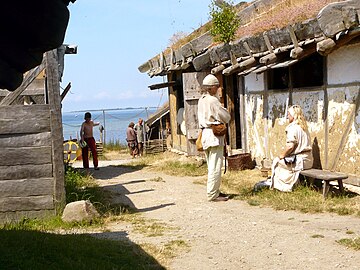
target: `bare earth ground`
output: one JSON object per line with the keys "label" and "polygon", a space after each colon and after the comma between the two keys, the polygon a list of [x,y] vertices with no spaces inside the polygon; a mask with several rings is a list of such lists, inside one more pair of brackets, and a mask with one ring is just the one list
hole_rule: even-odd
{"label": "bare earth ground", "polygon": [[[132,224],[121,222],[116,222],[109,224],[103,236],[112,239],[127,239],[138,244],[145,243],[155,244],[160,247],[172,240],[184,240],[189,246],[168,263],[168,269],[293,269],[360,269],[360,251],[354,251],[335,242],[343,238],[360,237],[360,219],[352,216],[341,216],[334,214],[304,214],[292,211],[281,211],[249,205],[245,202],[237,200],[215,203],[206,201],[205,186],[194,183],[196,177],[175,177],[153,172],[147,169],[132,172],[116,165],[123,164],[127,160],[113,160],[111,161],[100,161],[100,171],[90,170],[99,185],[112,192],[114,201],[124,203],[138,209],[146,219],[155,219],[178,229],[165,231],[164,236],[150,237],[134,232]],[[76,167],[81,165],[77,163]]]}

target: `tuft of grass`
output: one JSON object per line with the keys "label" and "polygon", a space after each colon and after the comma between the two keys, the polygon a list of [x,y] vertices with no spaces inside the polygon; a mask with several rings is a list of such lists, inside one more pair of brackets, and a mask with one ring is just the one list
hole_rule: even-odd
{"label": "tuft of grass", "polygon": [[158,182],[165,182],[163,178],[158,176],[159,177],[155,177],[151,179],[149,179],[149,181]]}
{"label": "tuft of grass", "polygon": [[312,235],[311,238],[325,238],[324,235],[316,234],[314,235]]}
{"label": "tuft of grass", "polygon": [[345,238],[346,239],[341,239],[337,241],[336,242],[349,248],[351,248],[355,250],[360,250],[360,237],[355,238],[351,239]]}
{"label": "tuft of grass", "polygon": [[145,251],[146,251],[150,254],[156,259],[164,265],[166,265],[169,261],[177,256],[180,252],[184,252],[188,251],[190,247],[188,243],[183,240],[172,240],[160,246],[147,243],[148,244],[141,245]]}

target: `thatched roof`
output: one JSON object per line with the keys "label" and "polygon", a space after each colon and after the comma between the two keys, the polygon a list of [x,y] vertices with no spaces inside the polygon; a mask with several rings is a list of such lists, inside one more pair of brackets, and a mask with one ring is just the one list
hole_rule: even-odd
{"label": "thatched roof", "polygon": [[[269,68],[290,65],[315,52],[326,55],[338,47],[343,45],[360,35],[359,19],[360,9],[360,1],[352,0],[333,3],[329,0],[256,0],[238,12],[243,24],[238,31],[239,39],[230,44],[222,44],[214,45],[213,40],[208,32],[190,41],[178,49],[163,52],[149,60],[138,68],[140,72],[147,72],[149,76],[162,76],[177,70],[193,69],[198,71],[211,69],[212,73],[222,72],[225,76],[236,72],[240,75],[244,75],[250,72],[262,72]],[[296,11],[297,16],[290,16]],[[286,17],[292,18],[288,21]]]}

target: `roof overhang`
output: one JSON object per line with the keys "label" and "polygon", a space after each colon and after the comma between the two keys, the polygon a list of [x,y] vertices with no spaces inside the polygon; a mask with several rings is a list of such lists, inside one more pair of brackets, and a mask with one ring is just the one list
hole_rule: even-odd
{"label": "roof overhang", "polygon": [[[150,77],[168,74],[180,69],[185,72],[188,65],[192,66],[195,71],[211,70],[213,74],[220,73],[226,76],[235,73],[239,75],[245,75],[251,72],[259,73],[269,69],[292,65],[308,55],[316,52],[325,57],[334,50],[350,42],[360,35],[360,22],[356,14],[360,14],[360,1],[349,0],[342,2],[335,2],[324,6],[316,17],[281,28],[270,29],[262,33],[244,37],[229,44],[219,44],[215,47],[211,36],[207,33],[190,41],[179,49],[168,53],[164,52],[154,57],[139,67],[140,72],[147,72]],[[246,13],[256,12],[255,6],[255,2],[239,13],[239,17],[252,17]],[[259,2],[270,3],[278,0],[259,0]],[[284,53],[286,53],[286,57],[278,57]]]}

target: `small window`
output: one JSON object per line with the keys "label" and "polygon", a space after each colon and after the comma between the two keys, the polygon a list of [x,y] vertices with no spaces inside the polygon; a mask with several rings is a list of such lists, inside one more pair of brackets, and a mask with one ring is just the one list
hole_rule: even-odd
{"label": "small window", "polygon": [[293,88],[309,87],[316,86],[323,86],[323,57],[316,53],[312,55],[297,63],[291,67],[292,83]]}
{"label": "small window", "polygon": [[268,89],[288,89],[289,87],[289,68],[287,67],[283,68],[270,69],[268,72]]}
{"label": "small window", "polygon": [[291,88],[297,88],[319,86],[323,86],[323,65],[324,61],[322,56],[316,53],[308,57],[289,67],[271,69],[267,71],[268,85],[268,89],[277,89],[279,90]]}

